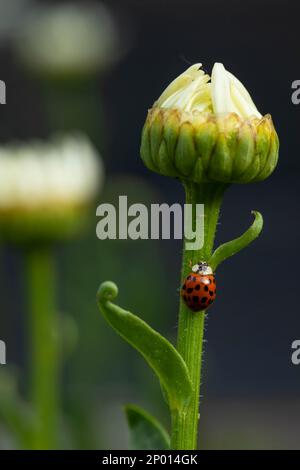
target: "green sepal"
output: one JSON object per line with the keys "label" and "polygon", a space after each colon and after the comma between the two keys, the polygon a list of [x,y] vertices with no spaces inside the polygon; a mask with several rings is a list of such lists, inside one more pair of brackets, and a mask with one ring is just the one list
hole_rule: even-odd
{"label": "green sepal", "polygon": [[193,126],[188,122],[184,122],[181,126],[177,145],[175,153],[175,165],[178,171],[183,175],[188,176],[193,169],[196,159],[196,151],[193,137],[194,131]]}
{"label": "green sepal", "polygon": [[203,124],[198,128],[196,128],[195,133],[195,143],[198,156],[201,158],[203,165],[206,171],[208,169],[210,160],[214,147],[216,143],[218,134],[217,132],[217,128],[216,124],[212,122],[207,123]]}
{"label": "green sepal", "polygon": [[250,166],[255,154],[254,151],[254,140],[253,133],[252,129],[250,125],[244,124],[241,128],[239,132],[239,136],[237,144],[233,163],[232,176],[233,180],[240,177],[247,169]]}
{"label": "green sepal", "polygon": [[146,123],[143,128],[142,135],[140,151],[141,157],[144,163],[147,167],[148,168],[153,171],[158,171],[152,160],[150,144],[150,138],[149,134],[150,132],[147,123]]}
{"label": "green sepal", "polygon": [[255,180],[257,181],[261,181],[267,178],[274,170],[276,166],[278,161],[279,147],[279,141],[278,137],[276,133],[274,133],[271,138],[269,153],[265,165],[258,175],[257,176]]}
{"label": "green sepal", "polygon": [[159,150],[162,138],[163,128],[163,122],[159,114],[158,114],[154,119],[150,128],[150,143],[151,153],[152,159],[155,165],[155,166],[159,168]]}
{"label": "green sepal", "polygon": [[255,149],[255,153],[259,155],[260,159],[260,172],[264,169],[269,153],[271,143],[271,139],[272,133],[266,131],[266,127],[265,122],[262,122],[257,128],[256,144]]}
{"label": "green sepal", "polygon": [[232,161],[230,149],[227,144],[227,139],[224,134],[220,134],[214,151],[210,161],[209,170],[209,175],[213,180],[223,182],[229,182],[230,180],[232,168]]}
{"label": "green sepal", "polygon": [[205,173],[203,165],[203,161],[202,158],[197,158],[194,168],[193,172],[195,181],[200,183],[204,181],[205,181]]}
{"label": "green sepal", "polygon": [[255,181],[255,179],[260,170],[260,162],[259,155],[256,154],[252,160],[251,163],[245,172],[240,176],[239,175],[238,182],[241,183],[247,183]]}
{"label": "green sepal", "polygon": [[179,134],[180,125],[180,121],[177,113],[173,111],[170,115],[164,126],[164,138],[166,142],[168,154],[172,160],[175,154],[176,147]]}
{"label": "green sepal", "polygon": [[169,176],[174,176],[174,178],[177,174],[177,170],[174,167],[173,163],[169,157],[167,147],[165,140],[162,140],[159,150],[159,156],[158,154],[159,162],[159,167],[162,174]]}

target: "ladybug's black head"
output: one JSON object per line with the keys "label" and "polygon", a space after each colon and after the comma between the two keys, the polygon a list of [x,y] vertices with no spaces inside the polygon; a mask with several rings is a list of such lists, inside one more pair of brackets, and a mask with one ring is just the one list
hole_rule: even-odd
{"label": "ladybug's black head", "polygon": [[212,268],[208,265],[208,263],[204,261],[201,261],[192,267],[192,271],[196,273],[205,275],[206,274],[213,274]]}

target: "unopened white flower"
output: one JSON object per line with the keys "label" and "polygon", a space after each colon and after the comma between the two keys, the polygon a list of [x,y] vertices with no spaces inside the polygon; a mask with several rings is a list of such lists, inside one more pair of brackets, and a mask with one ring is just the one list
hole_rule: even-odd
{"label": "unopened white flower", "polygon": [[31,235],[34,236],[44,225],[44,231],[47,236],[47,229],[64,230],[66,226],[70,227],[70,222],[74,226],[94,200],[102,184],[103,176],[103,170],[101,160],[94,147],[83,135],[70,135],[54,139],[48,142],[37,142],[8,145],[0,148],[0,232],[9,227],[18,226],[22,231],[22,224],[32,226]]}
{"label": "unopened white flower", "polygon": [[250,95],[242,83],[220,63],[215,63],[211,77],[202,70],[202,64],[198,63],[193,65],[171,82],[148,112],[142,136],[141,149],[141,157],[148,168],[161,174],[195,182],[249,183],[263,180],[273,172],[278,160],[279,141],[270,115],[261,116]]}
{"label": "unopened white flower", "polygon": [[101,69],[102,70],[111,65],[118,58],[120,49],[119,34],[115,20],[106,6],[100,3],[92,2],[86,5],[82,4],[67,3],[62,5],[42,6],[35,5],[25,18],[23,26],[20,30],[16,43],[16,49],[19,56],[28,68],[42,73],[61,76],[89,74]]}
{"label": "unopened white flower", "polygon": [[201,69],[202,64],[198,63],[191,66],[171,83],[162,94],[155,104],[162,108],[177,108],[187,112],[194,111],[209,111],[218,114],[224,114],[233,112],[243,118],[252,117],[262,117],[253,102],[250,95],[242,83],[220,63],[215,63],[213,68],[211,77]]}

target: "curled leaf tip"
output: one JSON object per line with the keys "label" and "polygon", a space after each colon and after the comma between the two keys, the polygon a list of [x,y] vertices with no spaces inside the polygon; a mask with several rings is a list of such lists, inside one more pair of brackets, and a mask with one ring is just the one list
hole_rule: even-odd
{"label": "curled leaf tip", "polygon": [[253,223],[251,228],[255,226],[254,225],[256,226],[256,231],[258,231],[258,236],[261,231],[263,226],[263,217],[261,213],[255,210],[253,210],[252,209],[251,214],[254,215],[255,219]]}
{"label": "curled leaf tip", "polygon": [[263,218],[260,212],[252,210],[251,213],[255,218],[251,226],[239,237],[235,239],[221,245],[216,249],[210,259],[209,263],[211,267],[215,270],[219,264],[231,256],[237,253],[249,245],[253,241],[258,237],[262,230],[263,226]]}
{"label": "curled leaf tip", "polygon": [[97,298],[98,302],[105,302],[108,300],[113,300],[117,297],[118,293],[118,288],[116,284],[114,282],[110,281],[106,281],[100,284],[97,294]]}

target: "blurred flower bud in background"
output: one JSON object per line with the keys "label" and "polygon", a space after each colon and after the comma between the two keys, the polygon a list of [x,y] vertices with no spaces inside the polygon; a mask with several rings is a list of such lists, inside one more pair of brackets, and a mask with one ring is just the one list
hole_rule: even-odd
{"label": "blurred flower bud in background", "polygon": [[34,8],[30,9],[16,39],[16,52],[22,63],[32,72],[60,78],[72,76],[84,76],[108,69],[118,58],[121,52],[119,32],[114,18],[106,6],[100,3],[91,2],[77,3],[38,6],[36,3]]}
{"label": "blurred flower bud in background", "polygon": [[277,165],[279,144],[270,114],[262,117],[244,86],[236,77],[226,70],[222,64],[215,63],[211,77],[201,69],[202,64],[196,64],[190,67],[170,84],[149,111],[142,135],[141,154],[143,161],[148,168],[164,175],[190,180],[197,183],[217,181],[227,183],[246,183],[260,181],[268,177]]}
{"label": "blurred flower bud in background", "polygon": [[106,153],[103,149],[108,134],[105,129],[105,112],[103,108],[103,84],[106,75],[128,51],[131,39],[124,28],[123,21],[119,21],[116,13],[103,3],[94,1],[74,2],[70,1],[51,4],[42,4],[36,1],[30,3],[17,30],[11,43],[15,66],[19,68],[17,72],[27,80],[31,81],[35,91],[40,96],[42,104],[42,112],[45,117],[46,124],[50,132],[80,130],[89,136],[97,148],[101,148],[104,157]]}
{"label": "blurred flower bud in background", "polygon": [[0,229],[1,237],[7,240],[20,242],[46,240],[55,240],[75,235],[86,223],[90,207],[99,192],[103,179],[103,170],[101,161],[95,149],[87,138],[82,135],[74,134],[54,138],[48,142],[15,143],[0,147]]}

